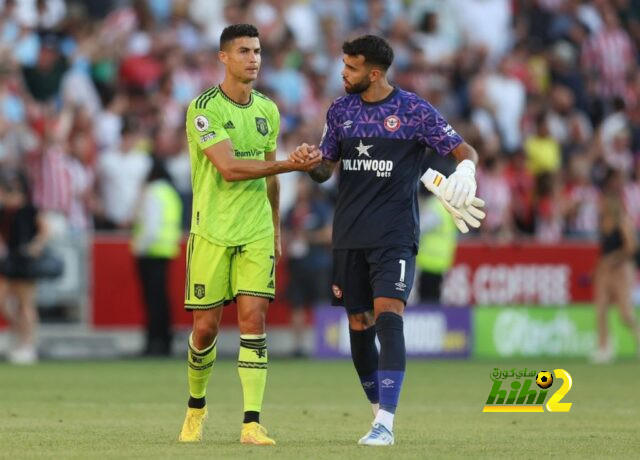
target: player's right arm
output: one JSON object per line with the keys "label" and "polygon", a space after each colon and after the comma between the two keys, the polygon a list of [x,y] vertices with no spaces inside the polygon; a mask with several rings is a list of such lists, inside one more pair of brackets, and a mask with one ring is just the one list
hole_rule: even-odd
{"label": "player's right arm", "polygon": [[187,113],[186,128],[190,138],[213,164],[225,180],[229,182],[260,178],[297,170],[302,171],[309,171],[319,164],[321,157],[311,158],[306,163],[296,163],[290,160],[278,161],[267,161],[236,158],[234,149],[228,134],[219,119],[214,112],[205,108],[196,108],[193,102],[189,107]]}
{"label": "player's right arm", "polygon": [[218,143],[203,150],[203,152],[214,165],[226,181],[231,182],[259,178],[297,170],[302,171],[309,171],[315,167],[322,159],[317,156],[304,163],[296,163],[288,159],[281,161],[270,161],[243,159],[236,159],[233,147],[229,138]]}

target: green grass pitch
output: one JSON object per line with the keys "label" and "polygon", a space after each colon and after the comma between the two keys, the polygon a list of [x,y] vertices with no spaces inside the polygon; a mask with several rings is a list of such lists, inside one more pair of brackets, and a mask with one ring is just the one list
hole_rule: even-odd
{"label": "green grass pitch", "polygon": [[[33,458],[101,458],[167,459],[216,458],[340,459],[375,458],[514,458],[539,460],[541,456],[572,458],[636,458],[640,447],[640,365],[636,360],[603,366],[588,365],[584,361],[556,360],[523,360],[504,362],[410,361],[395,426],[396,446],[387,449],[356,446],[356,442],[367,430],[373,417],[350,362],[291,361],[273,358],[270,364],[262,421],[279,444],[274,447],[241,446],[238,441],[241,417],[241,391],[234,360],[221,360],[215,365],[207,396],[210,414],[202,444],[181,446],[176,440],[184,415],[187,396],[185,361],[47,362],[31,368],[17,368],[0,362],[0,458],[14,459]],[[540,370],[566,369],[573,377],[573,388],[562,402],[573,402],[570,413],[516,414],[489,414],[480,412],[491,388],[489,376],[494,367],[509,369],[514,366]]]}

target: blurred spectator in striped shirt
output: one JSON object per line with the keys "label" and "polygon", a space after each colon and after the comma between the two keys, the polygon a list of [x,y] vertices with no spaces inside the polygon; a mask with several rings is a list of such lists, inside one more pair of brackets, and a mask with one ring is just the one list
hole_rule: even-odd
{"label": "blurred spectator in striped shirt", "polygon": [[512,156],[505,170],[505,176],[509,184],[512,204],[512,208],[514,227],[519,233],[530,235],[534,233],[535,222],[534,205],[534,177],[526,166],[526,159],[523,152],[519,151]]}
{"label": "blurred spectator in striped shirt", "polygon": [[57,131],[62,120],[51,106],[42,106],[31,104],[28,110],[32,129],[36,134],[38,141],[37,147],[27,155],[25,162],[29,179],[32,185],[32,196],[34,205],[47,215],[55,215],[59,218],[67,218],[70,207],[71,196],[69,172],[66,167],[66,153]]}
{"label": "blurred spectator in striped shirt", "polygon": [[503,239],[509,239],[512,235],[512,197],[508,181],[504,173],[504,161],[499,155],[483,156],[481,169],[480,167],[478,171],[478,195],[482,197],[485,201],[486,218],[481,228],[481,233],[489,235],[497,236]]}
{"label": "blurred spectator in striped shirt", "polygon": [[85,232],[93,228],[93,219],[92,214],[96,199],[94,193],[95,173],[91,163],[93,148],[93,140],[88,132],[80,131],[73,134],[69,142],[69,154],[66,161],[66,165],[69,172],[71,193],[71,200],[69,212],[69,221],[71,229],[75,231]]}
{"label": "blurred spectator in striped shirt", "polygon": [[584,44],[582,52],[582,67],[589,72],[590,79],[597,96],[603,98],[605,102],[610,102],[614,96],[624,96],[625,90],[625,82],[629,72],[634,66],[634,58],[635,50],[628,34],[621,26],[617,15],[611,6],[607,5],[602,9],[602,17],[604,24],[601,30],[590,37]]}
{"label": "blurred spectator in striped shirt", "polygon": [[535,207],[535,236],[538,241],[549,243],[554,243],[560,241],[563,235],[563,219],[565,211],[565,205],[561,191],[561,186],[559,176],[548,172],[540,173],[536,178]]}
{"label": "blurred spectator in striped shirt", "polygon": [[600,196],[598,189],[591,181],[590,174],[591,164],[589,159],[585,156],[573,156],[569,162],[568,179],[564,187],[564,200],[566,204],[566,235],[570,237],[593,239],[597,238],[598,228],[598,204]]}

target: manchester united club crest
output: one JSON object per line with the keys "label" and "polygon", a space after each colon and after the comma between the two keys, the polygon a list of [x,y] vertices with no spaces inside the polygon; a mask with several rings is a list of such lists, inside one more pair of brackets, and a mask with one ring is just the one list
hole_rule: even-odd
{"label": "manchester united club crest", "polygon": [[268,126],[267,122],[265,118],[257,117],[255,119],[256,124],[256,128],[259,133],[264,136],[268,133]]}
{"label": "manchester united club crest", "polygon": [[194,287],[194,294],[197,299],[201,299],[204,298],[205,294],[205,285],[201,284],[195,284]]}
{"label": "manchester united club crest", "polygon": [[395,115],[391,115],[387,117],[386,117],[384,121],[384,126],[387,131],[393,132],[397,131],[400,127],[401,123],[400,124],[400,119]]}

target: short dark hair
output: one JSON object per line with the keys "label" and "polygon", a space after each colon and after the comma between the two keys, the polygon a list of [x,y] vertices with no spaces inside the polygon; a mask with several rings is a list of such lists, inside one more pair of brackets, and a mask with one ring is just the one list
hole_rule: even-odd
{"label": "short dark hair", "polygon": [[241,37],[259,37],[259,33],[256,27],[250,24],[234,24],[225,28],[222,33],[220,37],[220,49],[222,50],[225,45],[235,39]]}
{"label": "short dark hair", "polygon": [[378,66],[387,70],[393,62],[394,54],[392,49],[388,42],[382,38],[374,35],[366,35],[355,38],[353,41],[344,41],[342,49],[344,53],[352,56],[361,55],[365,57],[365,62],[371,65]]}

